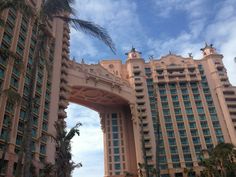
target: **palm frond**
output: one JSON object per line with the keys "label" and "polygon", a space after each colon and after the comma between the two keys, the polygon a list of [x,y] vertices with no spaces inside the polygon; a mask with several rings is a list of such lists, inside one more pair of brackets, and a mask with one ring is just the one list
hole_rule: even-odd
{"label": "palm frond", "polygon": [[14,52],[10,50],[6,49],[0,48],[0,57],[1,55],[4,59],[5,58],[11,57],[18,60],[21,60],[21,58]]}
{"label": "palm frond", "polygon": [[68,14],[72,14],[73,15],[75,11],[72,7],[71,5],[74,3],[74,0],[45,0],[45,1],[42,5],[42,11],[44,15],[51,19],[54,17],[52,16],[58,15],[64,13]]}
{"label": "palm frond", "polygon": [[65,138],[67,140],[71,140],[75,135],[76,133],[79,137],[80,133],[79,128],[82,124],[81,123],[77,123],[68,133]]}
{"label": "palm frond", "polygon": [[0,27],[4,27],[5,25],[5,21],[4,20],[0,18]]}
{"label": "palm frond", "polygon": [[97,38],[105,43],[111,50],[114,54],[116,51],[115,46],[111,38],[108,34],[106,30],[102,27],[92,22],[79,19],[72,18],[64,16],[56,16],[54,17],[59,18],[66,22],[70,24],[77,30],[79,30],[85,33]]}
{"label": "palm frond", "polygon": [[17,104],[17,105],[21,103],[22,99],[21,95],[15,91],[11,88],[7,89],[6,89],[1,92],[0,91],[0,95],[2,95],[6,96],[9,103],[13,104]]}

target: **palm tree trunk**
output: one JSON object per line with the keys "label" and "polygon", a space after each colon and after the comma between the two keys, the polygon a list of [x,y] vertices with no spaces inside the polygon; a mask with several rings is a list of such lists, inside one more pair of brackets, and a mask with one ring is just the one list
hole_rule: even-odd
{"label": "palm tree trunk", "polygon": [[38,41],[35,48],[32,66],[32,77],[29,90],[30,93],[28,97],[29,105],[28,103],[27,120],[25,134],[24,136],[25,140],[25,148],[24,167],[24,171],[23,176],[25,177],[29,177],[30,175],[30,170],[32,155],[31,147],[32,141],[32,133],[33,117],[33,113],[35,101],[35,93],[37,81],[38,69],[39,62],[40,56],[40,48],[41,42],[40,37],[41,32],[39,30],[39,34],[37,36]]}
{"label": "palm tree trunk", "polygon": [[[29,101],[28,106],[26,120],[26,124],[24,129],[23,138],[20,151],[18,157],[17,167],[16,172],[16,177],[22,177],[22,168],[24,177],[30,177],[31,155],[32,131],[33,117],[33,113],[35,97],[35,92],[37,79],[38,69],[38,64],[40,55],[40,51],[39,50],[41,41],[40,38],[40,32],[38,32],[37,37],[37,41],[34,52],[31,75],[32,77],[30,81],[30,86],[29,90],[28,101]],[[24,161],[24,166],[22,163],[23,159]]]}
{"label": "palm tree trunk", "polygon": [[[4,160],[5,160],[8,148],[8,144],[10,141],[10,137],[11,131],[12,121],[14,117],[14,115],[12,112],[10,115],[10,119],[8,123],[7,136],[5,140],[5,145],[3,149],[2,159],[1,157],[0,162],[0,175],[2,171],[2,167],[4,166]],[[13,107],[13,110],[15,110],[15,104]]]}
{"label": "palm tree trunk", "polygon": [[[144,161],[144,165],[146,177],[149,177],[150,176],[149,173],[148,165],[146,153],[145,148],[144,134],[143,119],[141,115],[140,115],[139,119],[140,117],[141,128],[141,132],[142,146],[143,155]],[[140,114],[142,114],[141,110],[140,109]]]}

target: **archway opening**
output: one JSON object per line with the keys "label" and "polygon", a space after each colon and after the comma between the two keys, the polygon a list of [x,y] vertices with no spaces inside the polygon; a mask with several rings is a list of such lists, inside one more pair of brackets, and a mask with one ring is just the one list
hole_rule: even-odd
{"label": "archway opening", "polygon": [[[130,99],[118,92],[114,92],[114,87],[98,88],[96,87],[82,86],[77,85],[70,87],[70,96],[69,98],[70,102],[85,106],[90,109],[85,116],[85,118],[89,119],[88,114],[94,112],[91,110],[97,111],[98,114],[94,115],[91,121],[96,123],[98,131],[102,131],[102,136],[92,130],[93,134],[89,135],[90,134],[86,133],[86,140],[88,140],[88,136],[92,136],[92,138],[102,137],[104,138],[103,143],[98,144],[98,147],[101,147],[100,152],[103,146],[104,148],[104,162],[101,160],[96,160],[96,163],[91,162],[90,161],[90,165],[99,165],[104,164],[104,167],[99,169],[104,169],[104,176],[109,177],[123,177],[127,172],[133,174],[137,174],[137,165],[135,144],[133,127],[133,123],[132,116],[130,108]],[[79,138],[75,143],[75,147],[80,148],[80,142]],[[78,121],[81,116],[81,112],[76,110],[76,115],[78,118]],[[92,157],[94,153],[90,152],[87,156],[86,160],[88,160],[88,156]],[[85,124],[81,130],[81,134],[83,129],[88,129]],[[94,174],[94,172],[92,176],[100,176],[100,174]],[[87,172],[84,176],[88,176]],[[72,108],[74,105],[72,103]],[[85,142],[87,144],[90,142]],[[86,147],[88,145],[83,145]],[[95,145],[92,147],[95,148]],[[73,117],[70,119],[74,119]],[[77,122],[71,121],[75,123]]]}
{"label": "archway opening", "polygon": [[73,137],[72,144],[72,155],[73,155],[72,159],[77,163],[82,162],[82,167],[74,170],[73,177],[78,177],[82,176],[91,177],[97,176],[98,177],[104,177],[104,156],[103,137],[103,133],[100,125],[100,121],[99,114],[93,110],[83,106],[74,103],[70,103],[66,111],[68,116],[66,120],[68,128],[72,128],[75,124],[79,122],[83,124],[80,128],[80,136]]}

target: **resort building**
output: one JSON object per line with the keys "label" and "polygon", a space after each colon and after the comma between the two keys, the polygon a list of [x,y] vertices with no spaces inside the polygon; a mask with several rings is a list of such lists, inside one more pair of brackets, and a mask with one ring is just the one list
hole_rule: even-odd
{"label": "resort building", "polygon": [[[198,164],[202,149],[211,149],[220,142],[228,142],[236,145],[236,87],[231,85],[228,79],[226,69],[223,64],[223,56],[217,53],[213,45],[206,45],[202,50],[204,56],[196,61],[191,55],[186,58],[171,53],[158,59],[151,58],[148,62],[144,60],[139,52],[134,49],[127,53],[125,64],[120,60],[103,60],[97,64],[90,65],[69,60],[69,26],[62,21],[54,19],[50,22],[48,27],[53,39],[50,45],[49,56],[52,69],[48,70],[44,59],[40,60],[37,82],[32,135],[33,139],[32,146],[33,163],[38,174],[43,167],[43,162],[49,162],[54,163],[56,149],[55,144],[44,135],[48,133],[55,135],[54,124],[56,120],[66,118],[65,110],[70,101],[90,108],[100,113],[101,125],[104,135],[104,145],[105,177],[124,177],[129,174],[137,177],[149,173],[149,177],[153,176],[153,169],[160,170],[161,177],[195,176],[200,174],[202,169]],[[6,23],[4,27],[0,27],[0,48],[11,51],[16,57],[5,57],[0,53],[0,91],[11,88],[20,94],[23,99],[21,103],[13,105],[8,102],[6,96],[1,95],[0,100],[0,159],[6,151],[2,175],[9,177],[14,176],[24,128],[27,107],[23,103],[29,101],[29,84],[31,79],[32,59],[35,45],[37,40],[35,35],[37,30],[30,19],[13,10],[9,9],[0,14]],[[32,6],[39,7],[41,1],[29,0]],[[19,67],[19,63],[23,63],[23,67]]]}
{"label": "resort building", "polygon": [[[5,57],[2,52],[0,55],[0,92],[10,88],[19,93],[22,97],[21,104],[17,104],[13,105],[8,102],[6,96],[2,94],[0,98],[0,158],[2,158],[3,152],[6,152],[4,165],[1,176],[4,175],[8,177],[12,177],[16,169],[17,155],[19,152],[22,141],[23,132],[27,107],[23,103],[28,103],[29,85],[31,79],[32,59],[36,42],[36,28],[30,19],[13,9],[9,9],[0,14],[2,19],[6,22],[4,27],[0,27],[0,42],[1,52],[6,51],[10,51],[15,57]],[[33,162],[38,172],[41,167],[42,169],[42,162],[54,162],[55,154],[55,146],[54,142],[47,140],[46,133],[55,134],[54,123],[59,118],[65,118],[66,114],[64,110],[67,106],[68,102],[65,94],[68,89],[66,85],[67,66],[66,61],[69,57],[69,26],[60,20],[54,20],[49,22],[49,26],[47,27],[53,38],[53,39],[49,47],[49,52],[50,70],[48,70],[44,59],[40,59],[36,90],[36,98],[34,110],[34,114],[32,134],[33,139],[32,146],[32,152]],[[35,7],[39,7],[41,0],[32,0],[28,2]]]}

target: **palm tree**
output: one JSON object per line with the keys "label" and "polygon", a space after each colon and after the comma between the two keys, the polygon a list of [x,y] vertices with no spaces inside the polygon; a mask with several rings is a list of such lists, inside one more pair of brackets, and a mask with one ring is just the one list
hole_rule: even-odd
{"label": "palm tree", "polygon": [[[9,8],[13,8],[18,11],[30,18],[32,22],[37,28],[36,35],[37,41],[34,50],[32,67],[31,80],[29,91],[29,95],[28,100],[29,100],[27,113],[26,116],[26,126],[23,138],[24,146],[24,152],[25,156],[23,166],[23,171],[24,177],[30,177],[31,151],[31,144],[32,138],[31,134],[33,117],[33,113],[35,98],[35,93],[38,71],[39,60],[42,59],[47,60],[49,47],[48,47],[51,41],[52,36],[48,27],[48,22],[54,18],[58,18],[64,21],[64,22],[72,24],[75,29],[80,30],[93,36],[101,40],[115,53],[115,48],[111,38],[110,38],[105,29],[91,22],[86,21],[79,19],[74,16],[74,11],[71,6],[74,0],[43,0],[40,8],[36,9],[29,5],[26,0],[5,0],[0,2],[0,13],[4,10]],[[18,159],[19,160],[17,165],[21,164],[21,160],[23,156],[23,152]],[[18,170],[22,169],[18,166]],[[71,16],[67,15],[71,13]]]}
{"label": "palm tree", "polygon": [[73,137],[77,134],[79,137],[80,133],[79,128],[82,124],[81,123],[77,123],[68,133],[65,129],[66,128],[66,124],[64,120],[59,120],[55,123],[56,135],[56,136],[50,134],[46,134],[46,136],[50,137],[55,141],[56,145],[56,156],[55,163],[54,165],[50,164],[46,164],[44,168],[44,175],[51,174],[52,176],[59,177],[71,177],[71,174],[74,169],[78,167],[82,167],[82,164],[80,163],[77,164],[72,161],[71,146],[71,141]]}
{"label": "palm tree", "polygon": [[208,158],[204,157],[202,157],[201,156],[199,165],[204,167],[203,174],[203,176],[210,177],[234,177],[236,174],[236,164],[235,160],[236,156],[236,151],[234,145],[229,143],[220,143],[210,152],[208,151],[209,156]]}
{"label": "palm tree", "polygon": [[139,111],[138,115],[139,114],[138,116],[140,117],[138,117],[140,121],[141,130],[140,131],[141,137],[142,149],[144,162],[143,166],[145,170],[146,177],[147,177],[151,176],[149,174],[149,170],[148,165],[146,152],[145,147],[144,132],[143,121],[142,112],[139,108],[138,113]]}
{"label": "palm tree", "polygon": [[0,174],[1,174],[3,166],[4,166],[4,162],[5,158],[8,148],[8,144],[10,140],[10,136],[9,136],[11,132],[12,121],[14,118],[14,110],[16,105],[19,105],[22,99],[22,98],[19,93],[15,92],[13,89],[9,88],[10,89],[6,89],[1,92],[0,91],[0,96],[6,97],[7,99],[7,104],[11,106],[12,111],[11,111],[9,119],[7,123],[8,126],[5,139],[5,145],[2,151],[2,156],[0,160]]}

